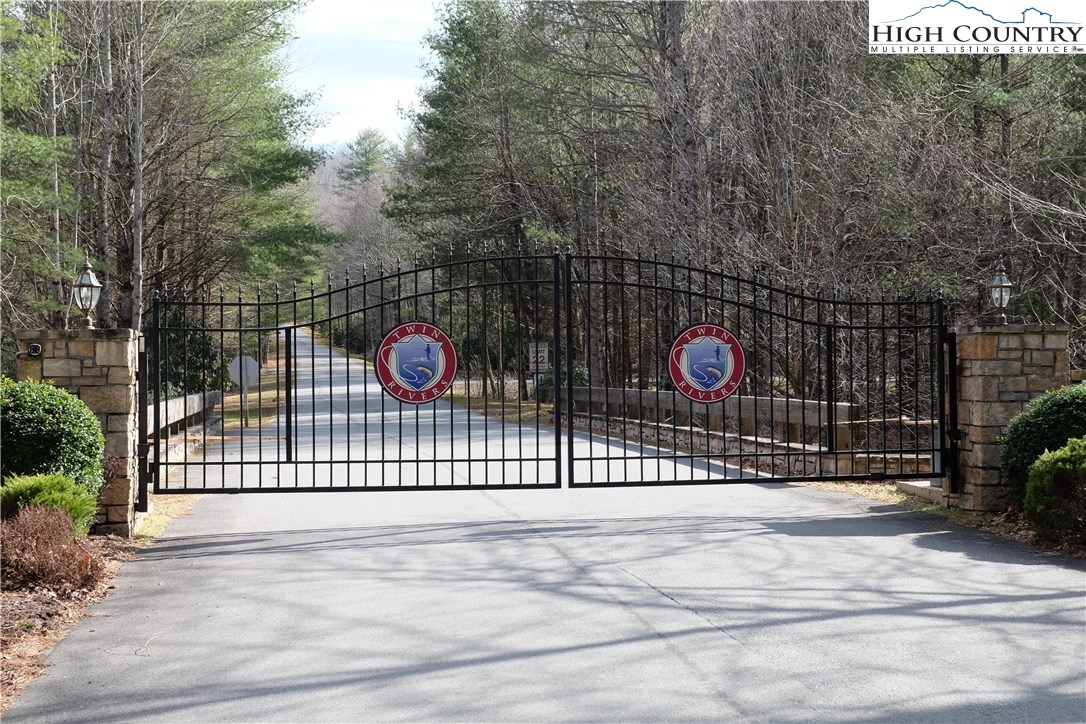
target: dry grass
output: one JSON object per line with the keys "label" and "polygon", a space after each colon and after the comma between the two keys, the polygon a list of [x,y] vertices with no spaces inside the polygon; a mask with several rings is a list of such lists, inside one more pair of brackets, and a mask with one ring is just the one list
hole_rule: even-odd
{"label": "dry grass", "polygon": [[[101,562],[101,573],[93,584],[71,590],[64,594],[43,586],[13,590],[8,590],[11,582],[5,579],[5,589],[0,594],[0,713],[7,710],[27,685],[43,673],[48,666],[45,657],[53,647],[86,613],[89,606],[103,599],[113,587],[113,581],[123,562],[132,559],[139,550],[164,531],[174,518],[188,514],[200,495],[168,496],[159,495],[153,498],[153,512],[142,520],[138,536],[132,540],[115,536],[91,536],[80,539],[79,543],[85,552]],[[5,547],[9,544],[5,530]]]}
{"label": "dry grass", "polygon": [[479,394],[477,387],[472,390],[473,394],[469,397],[464,383],[456,382],[442,398],[454,405],[505,423],[531,426],[549,426],[553,424],[553,403],[538,403],[534,400],[518,401],[515,384],[506,388],[514,395],[504,400],[492,396],[486,397]]}
{"label": "dry grass", "polygon": [[[281,406],[286,403],[283,391],[288,383],[279,359],[274,357],[269,357],[268,361],[262,366],[258,384],[250,386],[248,397],[249,417],[249,426],[266,426],[273,425]],[[220,408],[223,419],[223,428],[229,430],[242,428],[242,396],[239,390],[224,395]]]}

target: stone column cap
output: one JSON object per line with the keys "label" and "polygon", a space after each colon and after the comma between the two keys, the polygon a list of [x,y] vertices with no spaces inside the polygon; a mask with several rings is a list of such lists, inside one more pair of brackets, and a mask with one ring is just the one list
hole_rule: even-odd
{"label": "stone column cap", "polygon": [[958,325],[954,327],[954,331],[959,334],[1016,334],[1039,333],[1069,333],[1072,325],[1059,323],[1060,324],[1014,324]]}
{"label": "stone column cap", "polygon": [[36,330],[20,330],[15,332],[16,339],[20,341],[53,340],[131,340],[139,337],[139,333],[135,329],[119,328],[113,329]]}

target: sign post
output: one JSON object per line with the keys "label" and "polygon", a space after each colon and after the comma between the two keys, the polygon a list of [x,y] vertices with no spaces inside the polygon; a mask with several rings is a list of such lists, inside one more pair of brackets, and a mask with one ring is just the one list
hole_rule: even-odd
{"label": "sign post", "polygon": [[234,358],[228,365],[228,373],[232,382],[241,389],[241,415],[243,427],[249,427],[248,388],[251,384],[259,379],[260,368],[256,360],[249,355],[242,355]]}

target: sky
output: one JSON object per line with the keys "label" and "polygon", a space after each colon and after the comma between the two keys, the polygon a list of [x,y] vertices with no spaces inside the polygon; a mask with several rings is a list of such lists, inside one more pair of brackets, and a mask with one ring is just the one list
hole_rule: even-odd
{"label": "sky", "polygon": [[312,0],[295,19],[294,33],[296,38],[288,48],[287,60],[291,70],[286,82],[293,92],[314,91],[320,96],[315,112],[324,118],[324,124],[307,139],[309,145],[337,147],[353,139],[365,128],[377,128],[393,141],[399,141],[408,128],[398,109],[414,107],[425,76],[422,67],[428,56],[423,37],[437,28],[436,7],[441,0]]}

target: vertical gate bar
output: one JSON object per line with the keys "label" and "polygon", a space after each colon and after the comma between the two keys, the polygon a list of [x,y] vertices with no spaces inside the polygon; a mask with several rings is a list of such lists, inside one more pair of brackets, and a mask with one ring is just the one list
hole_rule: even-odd
{"label": "vertical gate bar", "polygon": [[294,378],[293,373],[293,348],[294,326],[284,328],[284,364],[285,382],[284,386],[285,392],[285,448],[288,463],[295,463],[294,446],[293,421]]}
{"label": "vertical gate bar", "polygon": [[[397,486],[404,486],[403,473],[404,451],[403,453],[404,432],[405,402],[396,401],[397,461]],[[403,263],[401,259],[397,259],[397,264],[394,278],[395,282],[395,325],[399,327],[404,321],[404,276]]]}
{"label": "vertical gate bar", "polygon": [[489,289],[489,252],[484,244],[484,255],[482,267],[482,333],[485,361],[483,365],[482,395],[483,407],[483,457],[484,461],[483,472],[483,485],[489,485],[490,457],[489,443],[490,431],[489,411],[490,391],[490,338]]}
{"label": "vertical gate bar", "polygon": [[[723,316],[715,314],[714,305],[710,304],[709,295],[709,272],[708,263],[702,265],[702,318],[708,322],[723,326]],[[702,431],[705,442],[705,480],[712,480],[712,466],[709,457],[709,451],[712,446],[712,440],[709,421],[710,407],[706,403],[705,410],[705,416],[702,420]]]}
{"label": "vertical gate bar", "polygon": [[524,484],[525,478],[524,472],[523,419],[523,410],[522,389],[527,386],[520,383],[526,374],[524,365],[523,314],[522,303],[523,295],[522,291],[523,277],[523,250],[518,242],[514,276],[513,292],[514,296],[514,331],[516,342],[516,373],[515,377],[516,395],[517,460],[518,484]]}
{"label": "vertical gate bar", "polygon": [[[927,346],[927,400],[927,416],[932,422],[932,428],[929,437],[932,454],[932,475],[943,472],[943,398],[938,396],[938,384],[936,376],[938,365],[938,358],[943,356],[943,339],[937,327],[936,317],[938,313],[933,291],[929,289],[929,296],[924,307],[928,310],[924,324],[924,336]],[[919,340],[917,345],[918,351],[920,347]],[[937,458],[938,466],[934,465]]]}
{"label": "vertical gate bar", "polygon": [[[239,384],[240,392],[239,403],[244,402],[244,408],[239,404],[239,419],[238,442],[240,464],[238,465],[239,488],[243,487],[245,465],[246,429],[248,425],[248,410],[247,387]],[[239,381],[245,380],[240,373],[241,365],[240,360],[244,353],[243,329],[244,331],[242,296],[242,288],[239,284],[237,291],[237,357],[239,361]],[[225,457],[225,439],[223,443]]]}
{"label": "vertical gate bar", "polygon": [[877,419],[878,415],[872,410],[872,401],[874,393],[874,385],[872,381],[872,369],[875,364],[875,357],[872,351],[872,345],[873,329],[871,319],[873,301],[864,304],[864,328],[865,358],[864,362],[865,378],[865,394],[863,419],[865,423],[863,427],[864,433],[864,448],[861,454],[867,462],[865,470],[869,470],[872,451],[874,434],[870,420]]}
{"label": "vertical gate bar", "polygon": [[[432,247],[431,251],[430,268],[430,317],[436,326],[439,322],[439,311],[436,293],[436,252]],[[437,461],[437,446],[438,404],[435,399],[433,406],[433,417],[432,415],[433,426],[432,435],[434,455],[433,472],[433,477],[436,485],[439,476],[438,474],[439,464]],[[452,331],[450,326],[447,331]],[[455,375],[454,378],[450,385],[455,381]]]}
{"label": "vertical gate bar", "polygon": [[[826,327],[827,340],[826,345],[826,392],[827,404],[826,408],[827,436],[827,447],[831,454],[836,455],[837,451],[835,428],[836,411],[835,407],[836,401],[836,300],[830,306],[830,319]],[[839,475],[835,462],[834,473]]]}
{"label": "vertical gate bar", "polygon": [[[687,428],[688,446],[689,452],[688,465],[691,482],[695,479],[696,465],[696,446],[694,440],[694,401],[687,397],[684,401],[688,409],[687,419],[688,423]],[[688,314],[687,325],[695,325],[695,320],[697,296],[693,275],[692,260],[688,258],[686,262],[686,289]]]}
{"label": "vertical gate bar", "polygon": [[[848,307],[849,311],[848,324],[848,356],[849,360],[848,371],[848,388],[850,392],[848,402],[852,403],[855,385],[855,311],[856,304],[849,302]],[[857,455],[851,440],[855,428],[849,425],[848,429],[849,441],[848,449],[849,461],[849,473],[854,474],[856,469]],[[835,428],[834,433],[835,442],[837,439],[837,432]],[[850,415],[848,422],[853,422]]]}
{"label": "vertical gate bar", "polygon": [[[419,314],[418,271],[419,255],[416,251],[411,273],[412,318],[421,321]],[[415,444],[417,449],[422,440],[422,434],[421,405],[412,405],[415,413]],[[415,472],[415,486],[418,487],[422,482],[422,460],[416,455],[414,460]],[[432,403],[435,408],[438,403]]]}
{"label": "vertical gate bar", "polygon": [[255,325],[256,345],[256,357],[258,364],[257,393],[258,410],[257,415],[258,438],[257,449],[260,474],[258,480],[263,484],[263,457],[264,441],[263,408],[263,396],[262,371],[266,363],[263,352],[264,346],[264,334],[262,320],[261,287],[257,283],[255,293],[256,303],[255,301],[256,319]]}
{"label": "vertical gate bar", "polygon": [[328,441],[329,477],[328,484],[332,485],[334,481],[334,461],[335,457],[334,442],[334,423],[335,417],[334,396],[333,333],[333,319],[334,313],[331,274],[326,272],[325,310],[327,341],[326,347],[328,351],[327,366],[328,388],[328,408],[329,429]]}
{"label": "vertical gate bar", "polygon": [[498,340],[499,344],[498,363],[499,417],[501,423],[500,429],[501,451],[500,455],[502,475],[499,482],[504,484],[504,472],[506,465],[507,454],[506,443],[507,436],[505,428],[506,414],[506,390],[505,353],[507,342],[506,310],[507,306],[506,293],[506,273],[507,253],[503,246],[498,251],[497,265],[498,327]]}
{"label": "vertical gate bar", "polygon": [[[675,334],[681,327],[679,316],[681,309],[681,302],[677,303],[675,298],[680,294],[679,283],[677,278],[674,248],[669,255],[668,272],[669,293],[668,302],[668,342],[674,341]],[[673,479],[678,479],[678,462],[677,457],[678,439],[677,414],[679,410],[680,398],[678,392],[672,384],[671,398],[672,422],[670,426],[671,432],[670,453],[668,457],[672,466]],[[670,349],[670,343],[666,348]]]}
{"label": "vertical gate bar", "polygon": [[[419,290],[419,268],[420,254],[416,251],[414,255],[411,277],[412,287],[412,319],[421,321],[419,306],[420,297]],[[414,409],[415,435],[414,439],[417,450],[421,440],[421,405],[411,405]],[[422,462],[419,456],[415,456],[414,462],[415,474],[415,487],[420,487],[422,480]],[[436,401],[432,403],[436,407]]]}
{"label": "vertical gate bar", "polygon": [[308,430],[311,485],[317,480],[317,436],[316,403],[317,396],[316,381],[316,337],[317,331],[315,301],[315,281],[311,279],[309,293],[309,313],[308,317],[309,337],[309,362],[308,371],[310,379],[310,394],[308,403],[310,411]]}
{"label": "vertical gate bar", "polygon": [[[472,484],[473,454],[474,448],[471,430],[472,424],[472,386],[473,382],[470,364],[466,368],[466,383],[465,390],[467,414],[465,415],[466,423],[465,439],[467,446],[467,462],[466,467],[468,485]],[[472,287],[471,272],[473,264],[470,259],[462,264],[465,276],[464,292],[465,296],[465,339],[472,340],[471,334],[472,312],[474,308],[472,301]],[[478,363],[483,364],[481,354]]]}
{"label": "vertical gate bar", "polygon": [[[656,391],[655,423],[654,430],[655,435],[654,456],[656,463],[656,478],[659,479],[662,465],[660,458],[660,443],[662,419],[662,400],[664,379],[661,367],[660,299],[659,273],[660,267],[657,248],[654,242],[653,253],[653,297],[652,302],[653,306],[651,318],[653,319],[653,345],[654,387]],[[667,367],[668,362],[665,358],[663,366]]]}
{"label": "vertical gate bar", "polygon": [[[740,341],[739,331],[733,319],[729,319],[726,314],[727,299],[726,286],[727,276],[722,265],[717,272],[719,287],[719,317],[721,325],[734,332],[736,339]],[[722,474],[725,479],[729,477],[728,473],[729,457],[727,446],[727,432],[726,403],[722,400],[719,404],[720,444],[720,458],[723,464]],[[737,388],[735,392],[737,399],[741,400],[742,392]]]}
{"label": "vertical gate bar", "polygon": [[[556,481],[559,488],[563,487],[562,454],[562,443],[563,383],[560,372],[563,359],[561,342],[562,284],[562,260],[559,249],[555,247],[552,258],[552,347],[554,351],[552,382],[553,415],[555,430],[555,459]],[[568,450],[567,455],[572,453]]]}
{"label": "vertical gate bar", "polygon": [[[771,277],[767,282],[767,311],[768,315],[767,328],[768,356],[766,373],[767,377],[767,394],[769,409],[769,443],[772,453],[770,459],[775,478],[778,471],[776,447],[773,443],[777,433],[776,406],[776,392],[774,382],[777,365],[776,359],[775,324],[776,312],[774,306],[774,281]],[[787,453],[784,458],[787,467]]]}
{"label": "vertical gate bar", "polygon": [[[770,343],[765,337],[764,324],[760,318],[767,308],[762,301],[765,289],[764,280],[760,278],[751,284],[752,297],[751,324],[756,346],[756,352],[753,356],[755,376],[757,387],[752,404],[753,423],[751,430],[753,437],[753,457],[758,465],[763,465],[764,455],[759,448],[764,412],[764,400],[768,392],[764,378],[765,349]],[[772,451],[770,451],[769,477],[776,477],[776,472],[773,466]]]}
{"label": "vertical gate bar", "polygon": [[[818,474],[825,477],[827,464],[826,452],[830,450],[829,441],[832,436],[823,413],[823,398],[827,398],[827,391],[826,378],[823,369],[824,354],[815,354],[815,377],[813,389],[821,391],[817,400],[816,415],[819,431],[818,445],[822,446],[821,431],[824,427],[827,431],[827,445],[819,455]],[[822,335],[824,331],[823,317],[824,293],[820,285],[816,292],[817,296],[815,304],[815,345],[820,344]]]}
{"label": "vertical gate bar", "polygon": [[[903,445],[903,409],[902,390],[903,382],[902,378],[903,370],[901,357],[903,352],[901,342],[902,328],[900,292],[898,293],[891,309],[892,327],[888,332],[891,338],[889,344],[894,350],[896,382],[896,410],[891,419],[897,419],[897,443],[893,457],[897,457],[899,469],[902,465],[904,454],[902,449]],[[891,404],[895,404],[891,393]],[[890,464],[889,458],[886,465]],[[890,472],[886,468],[884,472]]]}
{"label": "vertical gate bar", "polygon": [[[629,343],[632,337],[629,333],[629,323],[627,315],[626,302],[627,291],[626,286],[626,279],[627,261],[624,253],[620,258],[619,265],[618,288],[619,300],[619,322],[618,335],[621,346],[619,359],[631,359],[635,357],[629,348]],[[620,396],[619,413],[622,421],[623,469],[623,481],[629,483],[629,465],[627,461],[630,456],[629,442],[627,438],[627,434],[629,417],[627,413],[626,392],[632,381],[631,367],[627,364],[620,383],[617,387]]]}
{"label": "vertical gate bar", "polygon": [[[583,319],[584,335],[582,355],[587,369],[586,410],[588,443],[587,447],[588,457],[587,483],[595,482],[595,452],[594,405],[593,385],[594,381],[593,369],[596,363],[595,353],[597,345],[593,343],[594,335],[594,317],[592,303],[592,284],[593,278],[592,265],[594,254],[590,245],[584,256],[583,278],[581,284],[586,298]],[[570,414],[572,415],[576,406],[572,396],[572,386],[571,388]]]}
{"label": "vertical gate bar", "polygon": [[[228,328],[226,322],[226,301],[224,284],[220,283],[218,304],[219,316],[219,346],[220,354],[225,356],[227,352],[226,337]],[[225,458],[227,437],[226,432],[226,418],[224,405],[222,437],[219,447],[220,455],[220,487],[225,486],[228,469]],[[216,385],[225,403],[228,388],[223,366],[219,365],[216,375]],[[203,481],[206,486],[207,481],[208,467],[202,467]],[[185,487],[188,488],[188,480],[187,476],[188,466],[185,464]],[[189,335],[185,334],[186,343]]]}
{"label": "vertical gate bar", "polygon": [[[566,414],[568,485],[571,487],[576,484],[575,473],[575,457],[573,417],[575,406],[573,396],[573,367],[575,358],[573,330],[574,318],[572,275],[573,256],[571,247],[567,247],[565,251],[565,260],[564,277],[566,326],[565,375]],[[591,445],[591,436],[589,432],[589,445]]]}
{"label": "vertical gate bar", "polygon": [[[451,245],[449,246],[448,265],[445,270],[447,277],[446,282],[449,288],[445,293],[448,297],[449,330],[453,330],[454,314],[454,292],[452,288],[454,280],[454,265]],[[450,403],[449,408],[450,463],[451,482],[455,482],[456,465],[455,456],[455,448],[453,444],[456,439],[455,422],[456,406]],[[469,315],[468,309],[470,305],[465,303],[465,318]],[[467,358],[460,363],[465,365],[463,369],[467,371]],[[455,376],[452,383],[455,393]],[[470,379],[470,375],[465,372],[466,378]]]}
{"label": "vertical gate bar", "polygon": [[[916,452],[915,464],[917,473],[921,472],[920,468],[922,453],[920,420],[933,420],[933,416],[922,409],[920,389],[924,376],[924,366],[928,357],[922,354],[920,343],[921,313],[921,305],[914,297],[912,309],[912,353],[914,361],[913,382],[913,398],[911,407],[914,416],[918,422],[914,425],[913,436],[913,445]],[[933,464],[935,457],[933,451],[930,458]],[[924,308],[929,309],[928,304],[924,304]],[[926,438],[932,440],[930,433]]]}
{"label": "vertical gate bar", "polygon": [[800,443],[803,447],[803,470],[805,476],[809,473],[807,450],[808,431],[807,420],[808,379],[807,374],[807,339],[809,303],[806,284],[804,284],[802,292],[796,297],[799,308],[800,361],[799,388],[802,398],[800,402]]}
{"label": "vertical gate bar", "polygon": [[346,487],[351,488],[351,467],[352,459],[351,400],[353,387],[351,376],[352,369],[351,334],[351,318],[352,312],[350,270],[345,267],[343,292],[344,355],[344,369],[346,382],[345,409],[346,423],[345,428],[346,466]]}
{"label": "vertical gate bar", "polygon": [[[273,336],[275,347],[275,404],[276,408],[275,427],[275,443],[276,487],[280,487],[282,483],[282,459],[283,455],[281,451],[282,430],[281,415],[279,407],[281,384],[282,351],[280,339],[280,284],[276,282],[274,288],[274,310],[273,319],[274,329]],[[269,349],[269,360],[271,354]]]}
{"label": "vertical gate bar", "polygon": [[[635,357],[638,361],[638,381],[637,388],[638,410],[638,441],[639,481],[645,481],[645,432],[644,395],[646,372],[643,335],[645,315],[643,293],[644,286],[643,273],[644,267],[640,245],[637,250],[637,258],[634,263],[636,290],[635,316],[637,320],[637,339]],[[658,353],[654,349],[654,356]]]}
{"label": "vertical gate bar", "polygon": [[[362,437],[363,447],[362,486],[369,487],[369,449],[370,445],[368,424],[369,416],[369,373],[363,364],[361,371],[363,395],[362,400]],[[361,284],[362,296],[361,306],[362,314],[362,338],[361,347],[364,362],[369,352],[369,322],[370,318],[368,266],[363,263]],[[371,363],[374,370],[376,370],[376,358]]]}
{"label": "vertical gate bar", "polygon": [[162,317],[161,312],[163,289],[159,286],[153,296],[151,338],[151,351],[153,356],[154,366],[151,372],[152,386],[154,393],[154,405],[153,426],[150,436],[152,440],[152,456],[153,464],[151,468],[152,480],[152,486],[155,493],[162,492],[161,465],[161,416],[162,390],[161,377],[162,367],[168,363],[162,348],[160,330]]}
{"label": "vertical gate bar", "polygon": [[[887,406],[887,380],[888,376],[887,359],[888,355],[887,344],[887,329],[885,293],[882,293],[880,303],[880,371],[881,409],[879,417],[884,420],[889,417]],[[887,423],[881,424],[882,432],[882,444],[883,470],[885,471],[888,464],[888,458]]]}
{"label": "vertical gate bar", "polygon": [[[386,396],[383,391],[379,394],[380,408],[380,430],[379,434],[380,444],[380,469],[381,473],[380,486],[385,486],[385,477],[387,455],[386,450]],[[383,262],[378,265],[379,283],[379,296],[378,300],[379,318],[379,330],[376,340],[382,340],[388,331],[386,323],[386,293],[385,289],[386,279]],[[375,370],[377,361],[375,359]]]}
{"label": "vertical gate bar", "polygon": [[[784,435],[786,446],[786,461],[791,457],[796,449],[792,447],[792,399],[791,370],[788,365],[794,354],[791,345],[791,333],[792,323],[791,319],[792,295],[790,284],[786,279],[783,294],[783,309],[781,323],[784,327],[784,359],[782,375],[784,388],[784,400],[785,404],[784,413]],[[805,458],[801,454],[799,458],[801,471],[805,465]],[[787,467],[787,474],[792,474],[793,466]]]}
{"label": "vertical gate bar", "polygon": [[609,332],[611,328],[608,271],[609,267],[607,250],[599,247],[601,272],[600,276],[602,297],[602,328],[597,331],[600,341],[598,348],[601,356],[599,363],[602,376],[601,384],[603,388],[604,400],[604,430],[605,434],[604,463],[604,482],[610,481],[610,475],[612,451],[611,431],[610,378],[610,336]]}

